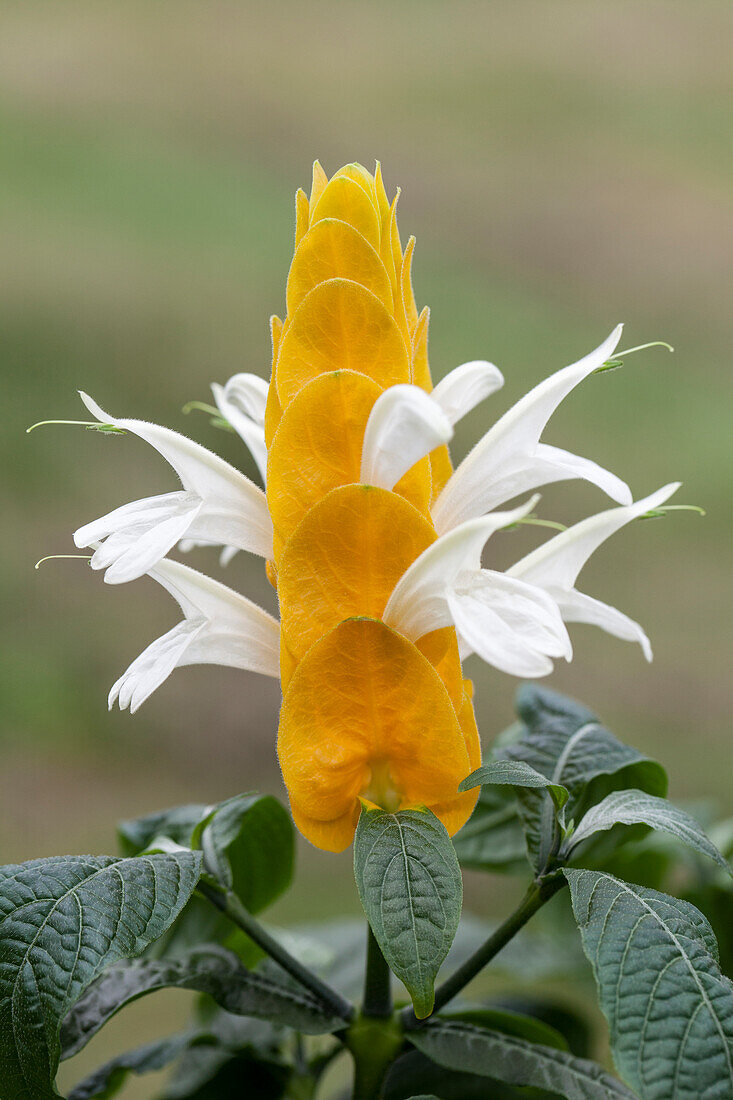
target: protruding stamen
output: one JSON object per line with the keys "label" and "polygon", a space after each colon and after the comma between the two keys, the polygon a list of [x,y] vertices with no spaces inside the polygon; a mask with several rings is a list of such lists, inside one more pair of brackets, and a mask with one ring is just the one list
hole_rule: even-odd
{"label": "protruding stamen", "polygon": [[70,425],[83,426],[88,430],[96,431],[107,434],[126,434],[124,430],[113,425],[95,422],[89,422],[77,420],[46,420],[35,423],[25,430],[27,435],[40,426],[53,425]]}
{"label": "protruding stamen", "polygon": [[91,555],[75,554],[57,554],[55,555],[49,555],[44,557],[37,562],[34,567],[35,571],[39,569],[40,565],[49,560],[66,559],[77,559],[91,561]]}
{"label": "protruding stamen", "polygon": [[666,342],[662,341],[653,341],[632,348],[624,350],[615,354],[613,358],[608,360],[598,368],[594,373],[600,373],[616,369],[623,366],[624,357],[657,346],[666,348],[671,353],[675,352],[673,346]]}

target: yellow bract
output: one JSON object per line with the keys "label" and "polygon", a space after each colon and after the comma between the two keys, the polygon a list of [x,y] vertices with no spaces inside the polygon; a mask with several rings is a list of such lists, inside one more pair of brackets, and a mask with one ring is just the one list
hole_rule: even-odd
{"label": "yellow bract", "polygon": [[469,753],[459,719],[438,674],[412,643],[380,622],[372,619],[353,619],[343,622],[310,649],[292,676],[281,711],[278,747],[283,775],[291,797],[302,817],[323,823],[338,822],[342,829],[344,816],[355,812],[360,795],[393,810],[410,806],[449,806],[451,815],[468,819],[477,795],[456,795],[459,783],[470,771]]}
{"label": "yellow bract", "polygon": [[351,842],[362,803],[390,809],[428,806],[453,834],[466,821],[475,805],[476,793],[457,794],[458,784],[481,760],[468,680],[463,680],[456,632],[451,626],[432,631],[415,644],[380,621],[388,598],[399,578],[437,537],[428,509],[452,471],[447,448],[440,447],[414,465],[391,490],[360,483],[365,428],[376,400],[390,385],[412,382],[430,393],[432,386],[428,361],[428,309],[418,315],[411,278],[414,237],[402,251],[396,217],[397,196],[390,204],[378,164],[374,176],[358,164],[346,165],[330,181],[316,161],[310,195],[296,194],[296,247],[287,282],[287,318],[272,318],[273,369],[265,417],[265,437],[268,448],[267,497],[274,530],[273,556],[267,574],[278,589],[281,615],[281,678],[284,694],[277,748],[296,826],[317,847],[339,852]]}

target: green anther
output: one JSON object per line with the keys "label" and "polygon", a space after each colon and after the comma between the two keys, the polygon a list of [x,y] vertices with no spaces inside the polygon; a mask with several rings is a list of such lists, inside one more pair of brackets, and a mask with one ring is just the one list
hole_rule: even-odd
{"label": "green anther", "polygon": [[614,357],[608,360],[593,372],[597,374],[616,369],[623,366],[624,357],[654,347],[664,347],[671,353],[675,352],[673,346],[663,341],[653,341],[635,347],[618,352]]}
{"label": "green anther", "polygon": [[663,518],[669,511],[689,511],[694,512],[702,516],[706,516],[706,511],[699,506],[679,504],[677,505],[671,505],[661,506],[646,513],[639,518],[644,519],[648,519]]}
{"label": "green anther", "polygon": [[75,420],[45,420],[34,424],[25,430],[27,435],[39,426],[53,425],[70,425],[83,426],[86,430],[97,431],[104,434],[126,434],[125,430],[114,425],[110,424],[103,424],[96,422],[90,422]]}

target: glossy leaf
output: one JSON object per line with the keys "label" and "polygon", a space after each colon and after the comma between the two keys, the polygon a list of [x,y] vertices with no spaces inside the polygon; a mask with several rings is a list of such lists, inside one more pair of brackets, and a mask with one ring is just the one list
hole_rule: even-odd
{"label": "glossy leaf", "polygon": [[618,824],[630,825],[643,824],[671,835],[714,861],[724,869],[730,872],[729,865],[695,819],[689,814],[664,799],[634,789],[612,793],[587,812],[566,844],[566,851],[569,855],[577,846],[597,833],[606,831]]}
{"label": "glossy leaf", "polygon": [[410,1042],[425,1055],[447,1068],[493,1078],[510,1085],[545,1089],[569,1100],[634,1100],[633,1095],[626,1086],[596,1064],[558,1049],[532,1043],[523,1038],[488,1029],[465,1022],[437,1018],[408,1033]]}
{"label": "glossy leaf", "polygon": [[176,843],[190,847],[192,833],[195,827],[211,809],[203,804],[189,804],[168,809],[135,819],[126,820],[119,823],[117,829],[121,850],[124,856],[134,856],[145,850],[159,836],[168,836]]}
{"label": "glossy leaf", "polygon": [[[565,816],[577,819],[587,806],[598,800],[611,790],[633,786],[655,795],[663,796],[666,792],[666,774],[660,765],[620,742],[602,725],[591,711],[572,700],[535,685],[524,685],[517,695],[517,709],[523,725],[516,740],[502,746],[501,756],[506,759],[524,762],[556,784],[565,786],[570,793]],[[528,854],[536,871],[543,871],[557,839],[554,806],[548,794],[527,788],[517,790],[526,835]]]}
{"label": "glossy leaf", "polygon": [[138,956],[173,923],[195,888],[200,872],[200,855],[184,851],[173,855],[154,855],[127,859],[75,856],[59,857],[0,868],[0,1079],[3,1085],[3,1100],[46,1100],[57,1095],[53,1086],[60,1055],[59,1029],[62,1020],[87,987],[109,966],[123,958]]}
{"label": "glossy leaf", "polygon": [[377,809],[362,811],[355,838],[354,859],[356,881],[363,907],[378,943],[391,969],[409,990],[418,1019],[427,1016],[433,1007],[435,978],[456,934],[462,905],[462,880],[455,852],[444,826],[429,810],[405,810],[392,814]]}
{"label": "glossy leaf", "polygon": [[509,786],[523,788],[543,789],[548,791],[558,809],[566,804],[568,797],[568,790],[564,786],[554,783],[522,760],[495,760],[484,764],[465,779],[459,786],[460,791],[473,790],[476,786],[491,785]]}
{"label": "glossy leaf", "polygon": [[733,983],[720,972],[715,938],[708,922],[693,905],[661,893],[624,882],[600,871],[565,870],[570,887],[574,912],[598,986],[601,1006],[609,1024],[613,1054],[620,1072],[644,1100],[728,1100],[733,1094]]}
{"label": "glossy leaf", "polygon": [[343,1027],[343,1020],[329,1015],[315,997],[291,979],[279,968],[268,962],[253,970],[246,969],[232,952],[213,946],[203,946],[179,958],[164,960],[147,960],[119,965],[110,969],[87,990],[64,1022],[61,1035],[64,1059],[73,1056],[123,1007],[142,996],[166,988],[180,988],[208,994],[217,1004],[231,1014],[271,1020],[294,1028],[306,1034],[325,1034]]}
{"label": "glossy leaf", "polygon": [[205,820],[194,835],[194,842],[199,842],[204,854],[204,868],[224,886],[233,890],[248,910],[254,914],[267,907],[288,888],[292,879],[294,860],[294,833],[290,817],[284,808],[274,797],[250,793],[236,796],[220,804]]}

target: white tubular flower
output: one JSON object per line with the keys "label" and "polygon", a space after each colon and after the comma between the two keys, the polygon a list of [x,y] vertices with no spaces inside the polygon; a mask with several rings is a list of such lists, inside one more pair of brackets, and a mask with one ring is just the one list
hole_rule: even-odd
{"label": "white tubular flower", "polygon": [[423,552],[399,580],[388,601],[383,618],[386,623],[415,641],[430,631],[447,626],[456,626],[465,652],[473,650],[486,661],[501,670],[517,676],[543,676],[552,670],[552,657],[570,657],[572,653],[569,637],[556,604],[545,592],[527,583],[481,567],[481,552],[487,540],[494,532],[523,518],[532,510],[538,498],[534,497],[524,505],[514,510],[469,520],[440,538]]}
{"label": "white tubular flower", "polygon": [[438,498],[432,510],[432,518],[439,533],[447,532],[466,520],[483,514],[524,492],[552,482],[573,478],[583,478],[597,485],[613,499],[622,504],[631,504],[632,497],[628,486],[613,474],[590,461],[557,448],[538,443],[540,436],[552,413],[577,384],[599,367],[611,356],[619,341],[622,329],[620,324],[600,346],[580,361],[557,372],[530,391],[492,427],[457,468]]}
{"label": "white tubular flower", "polygon": [[430,396],[441,408],[453,426],[478,404],[503,386],[504,378],[500,370],[492,363],[478,360],[464,363],[447,374],[433,389]]}
{"label": "white tubular flower", "polygon": [[196,664],[219,664],[252,671],[279,679],[280,626],[271,615],[238,593],[184,565],[164,559],[148,573],[174,597],[184,614],[184,620],[149,645],[116,682],[109,693],[108,702],[110,710],[117,701],[121,710],[129,708],[132,714],[168,677],[175,668]]}
{"label": "white tubular flower", "polygon": [[584,520],[547,541],[507,571],[509,576],[542,588],[557,604],[565,621],[593,624],[621,639],[638,642],[647,660],[651,662],[652,652],[649,639],[640,625],[613,607],[577,591],[574,586],[579,573],[593,552],[611,535],[628,523],[663,504],[679,487],[678,483],[671,483],[632,505],[608,510]]}
{"label": "white tubular flower", "polygon": [[258,468],[264,484],[266,484],[267,450],[265,443],[264,421],[269,385],[265,380],[256,375],[248,373],[239,373],[232,376],[223,387],[216,383],[212,383],[211,388],[216,405],[222,416],[233,428],[248,447]]}
{"label": "white tubular flower", "polygon": [[363,442],[360,479],[362,483],[390,490],[413,465],[435,448],[448,442],[453,434],[452,426],[446,415],[425,391],[411,384],[397,384],[384,391],[375,402],[366,425]]}
{"label": "white tubular flower", "polygon": [[106,583],[121,583],[135,579],[150,571],[180,539],[188,538],[249,551],[264,557],[272,553],[272,525],[264,493],[243,474],[213,453],[174,431],[138,420],[112,418],[89,397],[82,393],[82,399],[88,410],[100,421],[139,436],[156,449],[173,466],[183,485],[183,490],[147,498],[125,505],[78,529],[73,536],[77,547],[98,546],[91,560],[92,569],[106,569]]}

